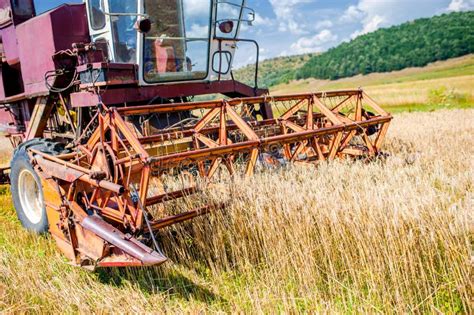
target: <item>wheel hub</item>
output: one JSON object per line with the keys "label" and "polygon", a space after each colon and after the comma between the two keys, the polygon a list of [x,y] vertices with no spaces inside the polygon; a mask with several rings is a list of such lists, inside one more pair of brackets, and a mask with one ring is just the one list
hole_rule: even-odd
{"label": "wheel hub", "polygon": [[42,195],[40,188],[34,176],[31,171],[25,169],[20,172],[18,179],[19,195],[20,202],[25,214],[30,222],[34,224],[38,224],[41,221],[44,207]]}

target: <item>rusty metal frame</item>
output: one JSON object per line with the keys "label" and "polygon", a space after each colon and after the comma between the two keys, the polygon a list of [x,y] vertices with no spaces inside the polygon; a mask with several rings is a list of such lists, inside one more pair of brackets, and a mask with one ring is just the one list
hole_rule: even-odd
{"label": "rusty metal frame", "polygon": [[[168,192],[161,188],[156,195],[150,195],[149,186],[152,180],[160,180],[160,176],[172,170],[195,166],[200,176],[211,183],[218,169],[227,170],[228,176],[232,176],[241,168],[247,177],[253,174],[263,155],[272,145],[281,146],[284,159],[289,162],[316,164],[322,161],[351,157],[378,155],[392,117],[360,90],[342,91],[300,94],[270,97],[266,96],[202,102],[154,105],[116,108],[103,107],[96,117],[98,126],[85,144],[79,145],[76,152],[62,156],[52,156],[34,150],[30,150],[40,168],[52,178],[71,183],[66,194],[69,203],[77,204],[78,200],[86,209],[79,215],[84,216],[85,210],[91,211],[104,218],[119,229],[131,231],[136,234],[147,233],[208,213],[215,209],[221,209],[223,205],[208,205],[182,213],[146,220],[149,215],[147,208],[194,195],[199,191],[196,186],[184,187],[180,190]],[[136,116],[184,111],[203,111],[202,115],[192,126],[162,130],[152,135],[142,136],[127,119],[132,116]],[[290,103],[278,118],[263,120],[249,119],[249,107],[264,104],[273,108],[276,113],[284,102]],[[185,150],[163,151],[171,142],[180,140],[186,146]],[[357,145],[352,144],[355,138],[360,139]],[[367,116],[369,109],[374,112]]]}

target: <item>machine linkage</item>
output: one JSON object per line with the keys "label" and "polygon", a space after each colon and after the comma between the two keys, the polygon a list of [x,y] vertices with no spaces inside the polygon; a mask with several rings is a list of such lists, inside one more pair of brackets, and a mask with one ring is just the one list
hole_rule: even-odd
{"label": "machine linkage", "polygon": [[[351,90],[281,96],[267,96],[187,103],[178,103],[116,108],[102,108],[95,117],[94,131],[85,131],[79,140],[75,152],[54,156],[32,149],[30,153],[45,186],[45,199],[47,211],[57,213],[56,228],[49,228],[61,247],[76,263],[98,266],[158,265],[166,260],[159,248],[152,249],[139,241],[154,240],[153,236],[158,230],[225,207],[221,204],[205,204],[184,212],[166,214],[165,204],[172,202],[184,204],[183,200],[199,194],[201,182],[211,185],[217,178],[230,177],[240,173],[250,176],[258,169],[294,163],[315,164],[338,158],[374,157],[378,155],[392,117],[361,90]],[[186,120],[163,129],[155,130],[145,123],[137,124],[137,117],[152,117],[187,112]],[[264,106],[270,106],[277,117],[264,119],[257,115]],[[171,178],[181,182],[179,189],[172,190],[165,182]]]}

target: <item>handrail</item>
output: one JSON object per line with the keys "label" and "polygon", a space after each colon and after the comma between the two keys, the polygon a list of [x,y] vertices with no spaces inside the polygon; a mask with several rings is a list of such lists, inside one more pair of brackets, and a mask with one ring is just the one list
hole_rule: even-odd
{"label": "handrail", "polygon": [[[223,106],[224,100],[211,100],[213,101],[189,102],[181,103],[159,104],[116,108],[117,112],[122,115],[127,116],[147,114],[167,112],[175,112],[199,109],[211,109],[216,107]],[[359,90],[341,90],[339,91],[295,94],[275,96],[262,96],[241,98],[237,98],[229,100],[226,100],[227,104],[231,106],[237,106],[243,103],[246,104],[259,104],[270,100],[275,101],[302,100],[311,98],[315,96],[319,98],[323,96],[328,97],[333,97],[351,95],[357,95],[362,92]]]}

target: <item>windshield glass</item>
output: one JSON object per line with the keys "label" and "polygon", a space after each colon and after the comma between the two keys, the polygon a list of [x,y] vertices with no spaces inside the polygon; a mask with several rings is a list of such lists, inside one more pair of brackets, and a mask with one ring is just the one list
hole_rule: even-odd
{"label": "windshield glass", "polygon": [[[137,37],[137,32],[134,27],[137,19],[136,12],[137,14],[137,1],[131,0],[109,0],[109,9],[112,14],[111,17],[112,33],[114,37],[115,62],[124,63],[137,63],[136,57]],[[124,15],[113,15],[114,13],[119,14],[126,14]]]}
{"label": "windshield glass", "polygon": [[207,77],[209,54],[211,7],[211,1],[179,0],[145,0],[145,13],[149,15],[153,23],[151,31],[145,35],[144,46],[144,80],[151,83],[155,82],[203,79]]}

